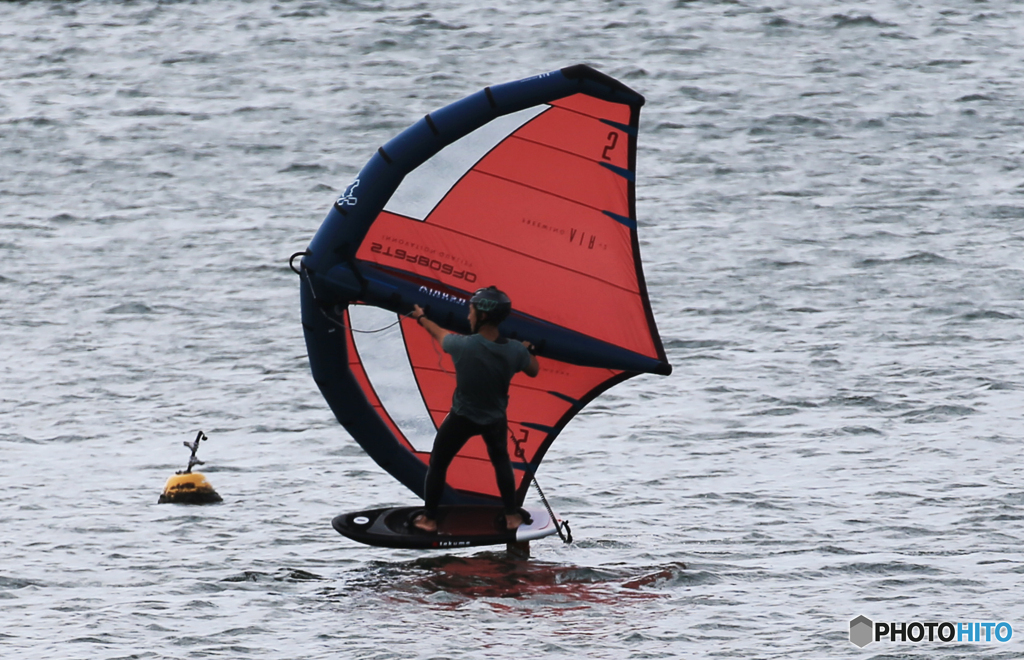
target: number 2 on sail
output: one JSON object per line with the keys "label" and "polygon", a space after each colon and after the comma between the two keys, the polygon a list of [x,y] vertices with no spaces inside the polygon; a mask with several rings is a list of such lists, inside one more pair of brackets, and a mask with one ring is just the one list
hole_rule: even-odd
{"label": "number 2 on sail", "polygon": [[609,152],[615,149],[619,136],[617,132],[612,131],[608,133],[607,139],[609,140],[608,144],[604,148],[602,155],[602,158],[605,160],[612,161],[611,157],[609,156]]}

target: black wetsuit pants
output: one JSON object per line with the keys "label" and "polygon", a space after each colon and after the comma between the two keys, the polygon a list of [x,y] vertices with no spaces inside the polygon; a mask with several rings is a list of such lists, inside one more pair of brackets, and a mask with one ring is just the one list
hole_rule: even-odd
{"label": "black wetsuit pants", "polygon": [[425,481],[424,494],[425,508],[429,516],[436,519],[438,506],[443,493],[448,468],[457,453],[472,436],[481,435],[486,445],[490,459],[494,467],[498,487],[506,513],[516,513],[520,510],[515,504],[515,488],[514,475],[507,448],[508,427],[506,419],[487,425],[481,425],[465,417],[450,412],[440,426],[434,441],[429,467]]}

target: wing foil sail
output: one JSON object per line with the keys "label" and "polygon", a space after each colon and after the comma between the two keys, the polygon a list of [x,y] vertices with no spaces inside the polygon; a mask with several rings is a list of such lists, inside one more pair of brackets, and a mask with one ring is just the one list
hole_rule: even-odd
{"label": "wing foil sail", "polygon": [[[577,412],[602,391],[638,373],[670,373],[650,307],[640,259],[635,210],[636,139],[643,97],[612,79],[582,65],[490,88],[428,115],[384,146],[367,164],[328,215],[303,260],[303,319],[314,377],[342,424],[375,460],[410,489],[421,495],[428,455],[415,449],[378,395],[355,346],[347,306],[357,301],[404,315],[417,303],[446,330],[467,333],[467,300],[477,288],[493,284],[507,292],[516,310],[501,328],[511,340],[528,340],[540,348],[541,374],[534,380],[518,373],[510,386],[509,441],[520,501],[552,441]],[[405,317],[399,323],[405,353],[432,428],[437,429],[450,407],[455,384],[452,361],[416,323]],[[472,438],[450,466],[445,503],[493,502],[499,498],[483,440]],[[344,373],[318,377],[337,367]]]}

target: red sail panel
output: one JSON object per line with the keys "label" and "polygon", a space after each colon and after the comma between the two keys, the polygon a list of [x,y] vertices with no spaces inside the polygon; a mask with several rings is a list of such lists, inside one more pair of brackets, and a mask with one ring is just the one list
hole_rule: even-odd
{"label": "red sail panel", "polygon": [[[409,272],[467,292],[493,283],[507,293],[518,311],[651,357],[658,357],[639,290],[628,228],[604,215],[583,213],[561,218],[534,213],[525,222],[514,214],[526,204],[518,199],[498,206],[485,202],[486,210],[472,216],[486,215],[496,224],[516,217],[520,226],[504,224],[508,230],[504,240],[479,238],[431,223],[437,217],[449,217],[448,207],[473,208],[473,201],[456,195],[458,188],[435,210],[428,222],[418,222],[383,212],[374,224],[357,257]],[[562,255],[561,264],[549,259]],[[597,233],[590,227],[603,225]]]}
{"label": "red sail panel", "polygon": [[[580,282],[593,281],[596,285],[639,295],[629,228],[598,210],[499,178],[471,172],[464,179],[467,185],[472,184],[474,193],[463,194],[461,188],[449,195],[431,216],[428,226],[443,227],[458,236],[472,236],[484,217],[488,224],[502,225],[508,228],[499,241],[478,236],[473,246],[494,245],[520,261],[523,267],[533,263],[555,265],[569,277],[576,277]],[[494,204],[495,199],[503,200],[500,204]]]}
{"label": "red sail panel", "polygon": [[[599,161],[563,151],[552,146],[514,138],[502,143],[472,170],[513,183],[520,189],[529,189],[591,209],[611,212],[624,217],[629,217],[628,181],[621,175],[602,166]],[[604,148],[601,143],[582,145],[599,154]],[[546,113],[534,121],[543,122],[547,117]],[[471,187],[479,184],[463,181]],[[532,163],[528,168],[522,163]]]}
{"label": "red sail panel", "polygon": [[623,127],[630,121],[630,107],[577,95],[557,103],[518,129],[474,165],[422,222],[385,212],[377,217],[361,247],[357,258],[403,269],[466,291],[492,284],[506,291],[522,312],[650,357],[659,358],[642,293],[634,244],[628,171],[631,141]]}
{"label": "red sail panel", "polygon": [[[621,130],[603,121],[590,121],[576,112],[555,108],[545,113],[544,121],[531,122],[515,133],[518,139],[542,145],[595,162],[605,162],[625,169],[629,167],[629,150],[626,142]],[[624,117],[614,121],[618,124],[628,125],[629,115],[628,108]],[[606,106],[614,105],[602,102]]]}

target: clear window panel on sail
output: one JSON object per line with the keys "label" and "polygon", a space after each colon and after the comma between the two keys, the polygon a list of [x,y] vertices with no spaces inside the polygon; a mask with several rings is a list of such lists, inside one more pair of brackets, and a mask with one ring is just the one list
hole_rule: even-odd
{"label": "clear window panel on sail", "polygon": [[402,333],[395,314],[386,310],[365,305],[351,305],[348,310],[353,332],[355,347],[372,386],[385,409],[407,439],[417,451],[430,452],[436,431],[417,385],[403,340]]}

